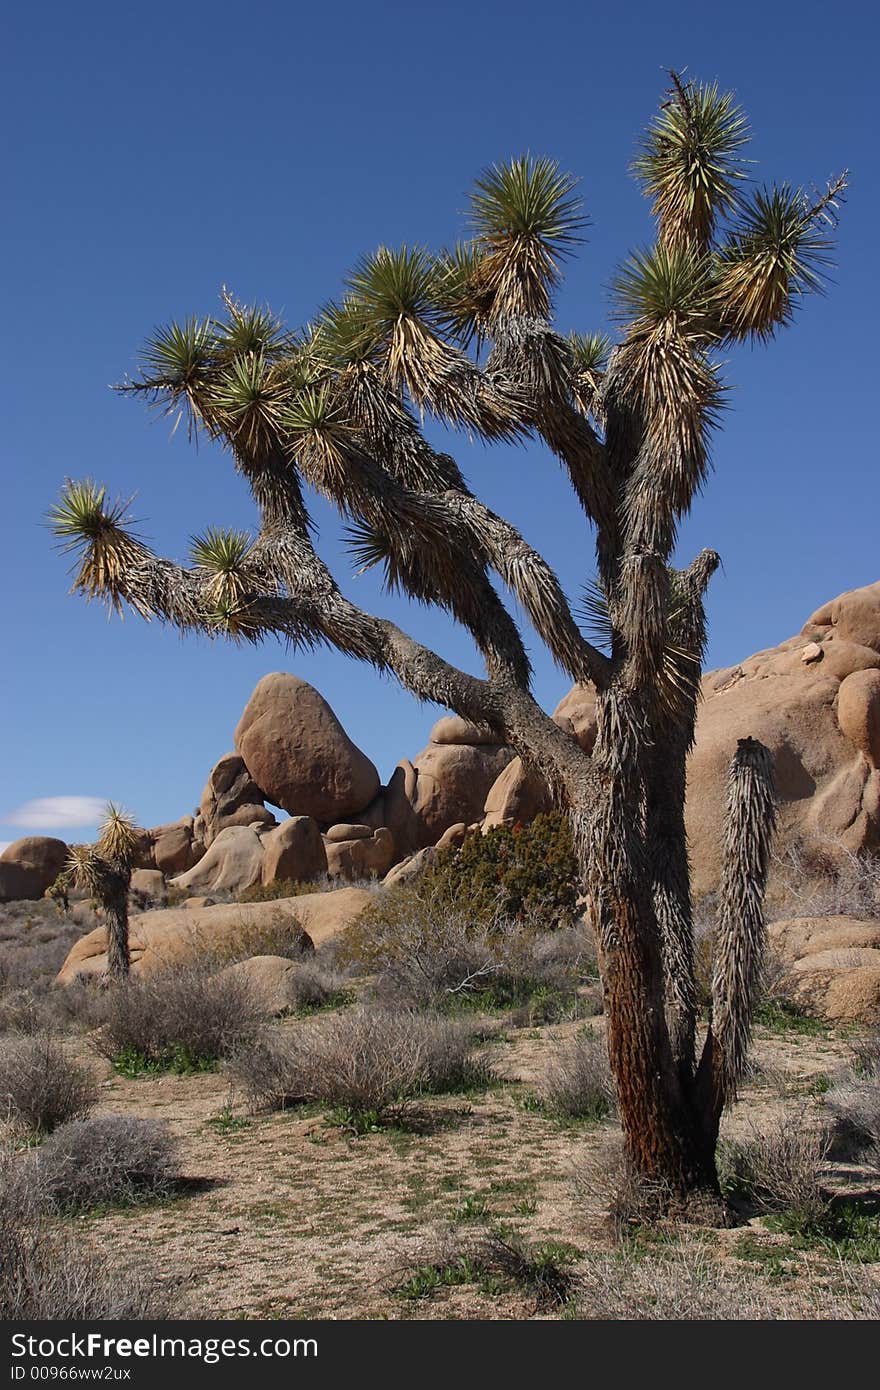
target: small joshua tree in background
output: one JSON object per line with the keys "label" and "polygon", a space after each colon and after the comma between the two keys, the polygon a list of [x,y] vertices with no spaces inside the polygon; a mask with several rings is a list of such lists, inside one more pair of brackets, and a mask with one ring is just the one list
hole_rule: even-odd
{"label": "small joshua tree in background", "polygon": [[69,883],[89,893],[102,907],[107,929],[107,977],[120,982],[128,977],[130,967],[129,950],[128,897],[133,867],[139,843],[138,831],[133,818],[110,802],[95,845],[72,845],[66,867],[61,873]]}
{"label": "small joshua tree in background", "polygon": [[[123,386],[224,447],[251,490],[256,533],[209,528],[194,542],[190,565],[157,556],[131,530],[125,508],[93,482],[69,482],[52,516],[56,536],[79,556],[75,589],[180,629],[247,641],[280,636],[296,651],[327,644],[398,678],[406,690],[486,726],[547,778],[556,805],[569,816],[581,881],[598,931],[611,1063],[633,1171],[681,1195],[718,1187],[715,1158],[719,1119],[741,1076],[764,941],[762,901],[774,817],[769,754],[751,738],[731,750],[724,879],[709,1041],[697,1052],[693,922],[684,814],[687,755],[693,740],[705,636],[704,596],[720,557],[705,549],[684,569],[674,562],[679,527],[710,470],[710,445],[724,399],[723,358],[736,344],[767,342],[789,323],[806,295],[821,287],[845,175],[813,195],[788,185],[749,187],[748,121],[730,93],[673,75],[671,88],[648,127],[634,169],[654,213],[655,244],[626,259],[613,286],[619,332],[614,344],[601,333],[562,335],[553,326],[553,294],[584,221],[571,178],[551,160],[524,157],[483,172],[472,193],[468,240],[446,252],[382,247],[354,268],[342,298],[301,331],[290,332],[268,311],[225,298],[222,318],[184,319],[155,333],[144,349],[141,375]],[[590,642],[549,563],[471,491],[453,457],[432,447],[420,425],[425,414],[491,442],[537,437],[562,465],[585,523],[584,582],[590,584]],[[486,666],[483,679],[465,673],[391,623],[352,604],[316,552],[305,488],[329,497],[349,524],[356,562],[383,567],[389,587],[449,612],[472,636]],[[597,737],[589,755],[540,708],[530,691],[531,667],[522,635],[491,577],[511,593],[564,674],[597,690]],[[595,534],[595,573],[587,573],[586,527]]]}

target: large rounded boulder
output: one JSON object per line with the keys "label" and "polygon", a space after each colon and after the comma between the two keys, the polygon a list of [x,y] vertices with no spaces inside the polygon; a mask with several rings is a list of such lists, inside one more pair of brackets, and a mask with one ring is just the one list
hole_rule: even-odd
{"label": "large rounded boulder", "polygon": [[28,836],[11,843],[0,855],[0,901],[29,900],[38,900],[53,883],[65,864],[68,852],[67,845],[61,840],[50,837]]}
{"label": "large rounded boulder", "polygon": [[208,850],[195,866],[172,880],[176,888],[184,890],[190,895],[209,894],[215,892],[239,893],[262,881],[264,846],[258,833],[259,826],[231,826],[221,831]]}
{"label": "large rounded boulder", "polygon": [[262,882],[268,884],[278,881],[313,882],[327,875],[327,857],[318,825],[312,817],[295,816],[263,835]]}
{"label": "large rounded boulder", "polygon": [[[181,962],[233,954],[270,935],[276,940],[286,933],[286,947],[299,951],[343,936],[374,896],[368,889],[350,887],[337,890],[255,903],[168,908],[131,917],[130,926],[130,952],[132,973],[146,977]],[[70,985],[80,978],[101,977],[107,972],[107,931],[102,925],[80,938],[71,949],[57,978],[59,984]]]}
{"label": "large rounded boulder", "polygon": [[268,801],[295,815],[310,816],[323,825],[356,818],[375,797],[380,789],[379,775],[371,761],[356,747],[323,697],[308,683],[291,674],[273,673],[260,680],[247,704],[234,734],[235,748]]}

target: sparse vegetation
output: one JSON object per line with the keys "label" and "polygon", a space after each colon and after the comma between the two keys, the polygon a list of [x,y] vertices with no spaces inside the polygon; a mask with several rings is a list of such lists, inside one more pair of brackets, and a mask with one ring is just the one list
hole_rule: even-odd
{"label": "sparse vegetation", "polygon": [[480,918],[461,908],[449,889],[430,882],[397,888],[377,896],[346,935],[339,960],[378,976],[375,991],[381,1001],[406,1007],[462,1007],[524,1010],[526,1023],[576,1013],[577,986],[596,977],[596,955],[593,935],[584,925],[547,933],[540,918],[508,919],[498,912]]}
{"label": "sparse vegetation", "polygon": [[82,1234],[54,1227],[41,1212],[34,1184],[27,1180],[20,1156],[5,1150],[0,1155],[0,1318],[4,1321],[67,1321],[164,1319],[174,1315],[173,1299],[152,1270],[144,1266],[124,1266],[89,1247]]}
{"label": "sparse vegetation", "polygon": [[567,1120],[601,1121],[614,1113],[616,1105],[613,1080],[604,1039],[583,1028],[573,1039],[556,1046],[548,1064],[540,1096],[544,1108],[550,1113]]}
{"label": "sparse vegetation", "polygon": [[433,1015],[362,1008],[319,1019],[237,1053],[229,1063],[231,1074],[256,1108],[279,1108],[291,1103],[317,1101],[338,1109],[347,1122],[365,1116],[373,1123],[384,1123],[400,1117],[416,1098],[432,1093],[466,1090],[487,1084],[492,1074],[487,1062],[475,1055],[474,1033],[464,1023]]}
{"label": "sparse vegetation", "polygon": [[199,960],[204,964],[214,966],[229,964],[258,955],[275,955],[296,959],[312,953],[313,945],[296,914],[279,906],[268,918],[255,923],[244,915],[235,934],[221,942],[199,941]]}
{"label": "sparse vegetation", "polygon": [[873,1028],[852,1042],[852,1065],[839,1074],[826,1093],[826,1104],[833,1121],[833,1139],[835,1151],[847,1157],[859,1159],[880,1170],[880,1029]]}
{"label": "sparse vegetation", "polygon": [[765,1277],[740,1267],[734,1262],[717,1260],[701,1245],[693,1242],[681,1246],[671,1245],[651,1253],[623,1247],[612,1254],[592,1253],[578,1267],[578,1287],[571,1316],[592,1320],[741,1321],[788,1319],[874,1319],[877,1315],[877,1290],[865,1280],[854,1280],[841,1292],[830,1289],[824,1281],[807,1284],[806,1288],[788,1288],[773,1277],[773,1265],[765,1266]]}
{"label": "sparse vegetation", "polygon": [[274,880],[267,884],[257,883],[237,894],[236,901],[245,904],[285,899],[326,890],[330,886],[327,878],[314,882],[306,882],[292,879]]}
{"label": "sparse vegetation", "polygon": [[790,1229],[820,1229],[827,1223],[830,1206],[829,1196],[823,1182],[823,1174],[830,1147],[830,1132],[805,1113],[788,1116],[744,1143],[727,1143],[721,1147],[719,1168],[722,1189],[728,1196],[743,1198],[763,1214],[785,1214]]}
{"label": "sparse vegetation", "polygon": [[56,1129],[30,1157],[39,1202],[45,1207],[62,1211],[83,1210],[154,1200],[170,1195],[179,1179],[180,1167],[177,1146],[166,1125],[158,1121],[119,1115],[103,1115],[69,1122]]}
{"label": "sparse vegetation", "polygon": [[790,846],[775,862],[772,888],[777,917],[829,917],[841,915],[864,919],[880,918],[880,858],[870,853],[855,854],[832,842],[826,845],[801,843]]}
{"label": "sparse vegetation", "polygon": [[39,1137],[50,1133],[60,1125],[88,1114],[97,1097],[97,1088],[92,1073],[69,1057],[62,1044],[48,1033],[6,1040],[0,1051],[0,1112],[18,1132]]}
{"label": "sparse vegetation", "polygon": [[128,1074],[171,1070],[182,1072],[204,1069],[255,1041],[264,1025],[264,1012],[247,982],[239,976],[209,965],[187,963],[144,978],[134,978],[102,997],[100,1027],[93,1041],[98,1052]]}
{"label": "sparse vegetation", "polygon": [[396,1296],[409,1300],[429,1297],[440,1288],[465,1284],[476,1284],[485,1292],[496,1294],[512,1287],[533,1298],[538,1309],[558,1309],[568,1303],[577,1282],[571,1266],[580,1253],[572,1247],[560,1242],[531,1242],[519,1233],[503,1225],[497,1225],[482,1235],[466,1238],[454,1232],[449,1232],[419,1254],[417,1268],[405,1275],[395,1287]]}

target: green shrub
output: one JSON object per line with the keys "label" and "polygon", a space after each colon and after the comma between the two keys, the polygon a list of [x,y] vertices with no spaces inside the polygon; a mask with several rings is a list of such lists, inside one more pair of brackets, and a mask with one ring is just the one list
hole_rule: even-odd
{"label": "green shrub", "polygon": [[496,826],[485,835],[478,831],[468,835],[460,847],[443,849],[425,874],[426,889],[448,894],[461,911],[470,912],[476,917],[541,918],[547,928],[572,926],[578,917],[579,874],[568,818],[560,812],[538,815],[529,826]]}

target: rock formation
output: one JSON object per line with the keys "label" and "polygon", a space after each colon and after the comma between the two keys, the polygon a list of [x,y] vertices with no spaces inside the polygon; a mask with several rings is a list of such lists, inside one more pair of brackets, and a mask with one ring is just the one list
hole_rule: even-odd
{"label": "rock formation", "polygon": [[880,775],[875,764],[880,738],[880,591],[880,583],[842,595],[813,614],[800,634],[737,665],[706,674],[688,775],[687,820],[696,895],[716,887],[720,868],[724,777],[738,738],[750,735],[768,745],[774,757],[779,805],[778,855],[797,844],[819,844],[855,852],[880,848]]}
{"label": "rock formation", "polygon": [[11,843],[0,855],[0,901],[25,900],[38,900],[53,883],[66,862],[69,847],[62,841],[51,837],[28,836]]}
{"label": "rock formation", "polygon": [[379,775],[371,762],[351,741],[328,704],[318,692],[306,682],[290,674],[276,673],[265,676],[257,685],[235,731],[235,748],[269,801],[295,815],[310,815],[322,825],[355,818],[379,792]]}
{"label": "rock formation", "polygon": [[[291,945],[299,942],[304,932],[315,947],[344,933],[373,897],[369,889],[347,888],[338,890],[245,905],[233,904],[190,908],[178,907],[132,916],[130,923],[130,948],[133,973],[146,975],[178,961],[196,958],[207,950],[238,946],[250,936],[256,937],[270,927],[276,933],[280,916],[289,918]],[[72,984],[78,977],[100,976],[106,972],[106,929],[100,926],[76,942],[70,951],[57,978],[60,984]]]}
{"label": "rock formation", "polygon": [[186,890],[188,895],[221,892],[238,893],[262,881],[264,846],[255,826],[230,826],[220,832],[201,860],[191,869],[171,880],[176,888]]}
{"label": "rock formation", "polygon": [[264,805],[265,798],[239,753],[226,753],[212,768],[200,800],[198,830],[205,849],[209,848],[220,832],[230,827],[260,824],[271,826],[277,824],[275,816]]}
{"label": "rock formation", "polygon": [[267,884],[277,881],[313,882],[327,874],[327,855],[318,825],[313,818],[306,816],[294,816],[261,836],[263,850],[262,869],[262,883]]}
{"label": "rock formation", "polygon": [[515,755],[512,749],[494,742],[487,742],[485,731],[460,719],[443,718],[433,727],[428,745],[412,762],[416,780],[408,798],[417,823],[418,849],[435,844],[449,827],[459,822],[471,823],[482,819],[485,801],[490,789]]}

